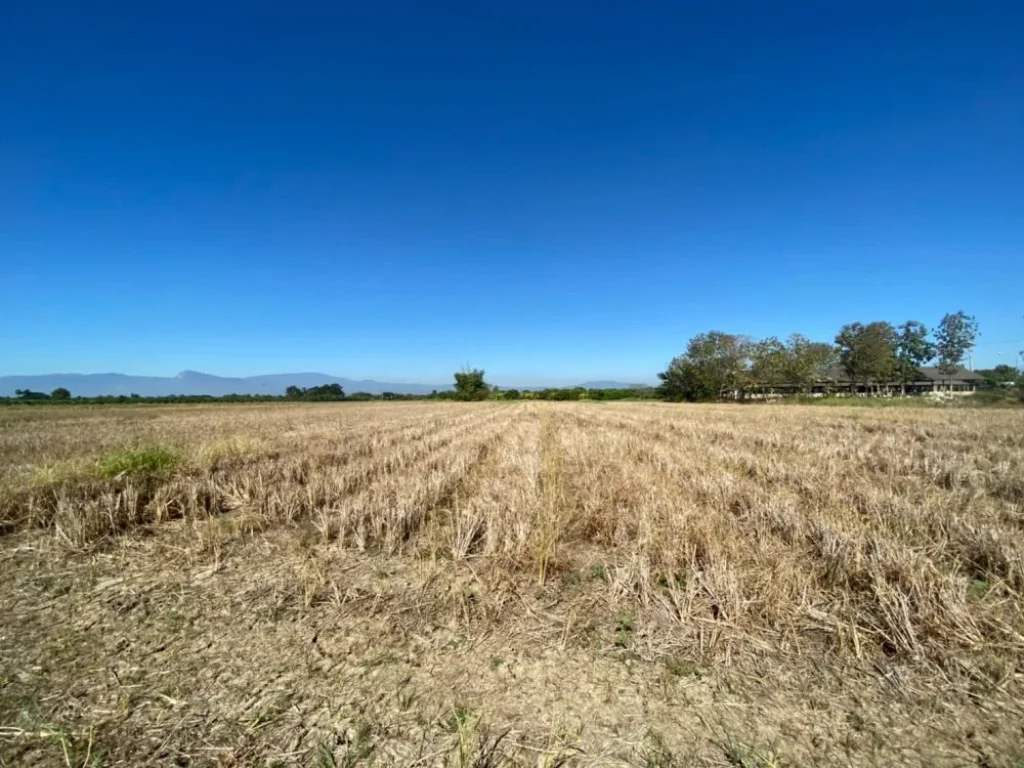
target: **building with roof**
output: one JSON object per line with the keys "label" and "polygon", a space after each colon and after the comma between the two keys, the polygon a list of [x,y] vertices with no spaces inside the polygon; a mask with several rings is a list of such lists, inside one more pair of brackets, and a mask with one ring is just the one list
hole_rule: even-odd
{"label": "building with roof", "polygon": [[887,396],[897,394],[919,395],[931,392],[943,392],[962,395],[974,393],[984,381],[984,377],[977,373],[962,367],[950,374],[944,374],[935,366],[923,366],[915,369],[914,376],[904,382],[896,379],[874,382],[854,381],[843,367],[837,366],[827,370],[812,388],[812,394],[843,393],[850,394]]}

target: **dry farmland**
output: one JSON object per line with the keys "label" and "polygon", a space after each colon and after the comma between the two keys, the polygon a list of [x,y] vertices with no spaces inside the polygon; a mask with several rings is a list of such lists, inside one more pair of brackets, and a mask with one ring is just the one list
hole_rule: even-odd
{"label": "dry farmland", "polygon": [[518,402],[99,408],[6,408],[0,418],[0,763],[59,765],[681,765],[1024,765],[1024,411]]}

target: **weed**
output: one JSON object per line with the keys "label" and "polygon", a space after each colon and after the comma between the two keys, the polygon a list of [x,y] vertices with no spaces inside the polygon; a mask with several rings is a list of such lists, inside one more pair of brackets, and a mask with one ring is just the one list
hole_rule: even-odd
{"label": "weed", "polygon": [[682,590],[686,588],[688,583],[688,574],[684,572],[680,574],[662,571],[657,573],[656,578],[656,583],[661,587],[665,589],[675,589]]}
{"label": "weed", "polygon": [[771,745],[766,748],[758,748],[734,739],[730,735],[722,745],[724,756],[727,763],[735,768],[780,768],[783,764],[775,746]]}
{"label": "weed", "polygon": [[451,733],[457,733],[467,724],[472,713],[472,710],[464,706],[456,706],[453,712],[445,721],[445,728]]}
{"label": "weed", "polygon": [[249,731],[259,730],[274,721],[290,707],[293,695],[286,692],[272,696],[260,703],[257,707],[249,722]]}
{"label": "weed", "polygon": [[616,633],[615,646],[621,648],[628,648],[630,644],[632,635],[635,629],[636,618],[634,614],[626,613],[619,613],[616,617]]}
{"label": "weed", "polygon": [[640,750],[638,765],[644,768],[680,768],[683,764],[665,742],[660,734],[654,731],[649,731],[648,736],[649,745]]}
{"label": "weed", "polygon": [[990,588],[990,584],[987,580],[980,578],[975,578],[970,581],[968,592],[969,597],[974,600],[980,600],[987,594]]}
{"label": "weed", "polygon": [[339,768],[351,768],[372,763],[376,745],[373,740],[373,727],[368,723],[364,721],[357,723],[350,738],[346,740],[344,753]]}
{"label": "weed", "polygon": [[676,677],[691,677],[698,678],[702,677],[702,671],[699,666],[692,661],[687,659],[675,658],[667,658],[664,663],[666,668],[670,674]]}
{"label": "weed", "polygon": [[175,469],[180,464],[180,458],[176,452],[164,446],[153,446],[146,448],[126,448],[107,455],[98,462],[98,472],[101,477],[110,478],[165,475]]}
{"label": "weed", "polygon": [[315,753],[315,763],[318,768],[337,768],[337,762],[334,753],[333,747],[325,741],[317,742]]}

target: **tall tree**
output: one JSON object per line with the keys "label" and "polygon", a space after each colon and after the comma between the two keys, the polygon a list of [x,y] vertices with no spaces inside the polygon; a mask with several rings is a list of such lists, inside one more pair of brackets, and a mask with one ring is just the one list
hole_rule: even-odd
{"label": "tall tree", "polygon": [[936,346],[928,338],[929,333],[927,327],[918,321],[909,320],[899,326],[897,338],[897,374],[901,383],[901,391],[905,395],[907,381],[913,380],[917,374],[917,369],[931,361],[936,356]]}
{"label": "tall tree", "polygon": [[29,389],[16,389],[15,394],[17,398],[25,400],[36,400],[49,399],[50,396],[45,393],[33,391]]}
{"label": "tall tree", "polygon": [[811,341],[800,334],[792,334],[787,341],[785,349],[783,374],[787,384],[792,384],[799,392],[808,393],[813,387],[814,383],[825,378],[836,360],[836,349],[832,344]]}
{"label": "tall tree", "polygon": [[835,340],[836,344],[839,348],[839,358],[842,365],[854,383],[863,383],[866,388],[873,383],[877,386],[880,382],[888,380],[894,373],[896,362],[896,332],[892,325],[886,322],[878,321],[865,325],[858,322],[846,325],[840,331]]}
{"label": "tall tree", "polygon": [[945,377],[952,377],[962,366],[964,355],[973,348],[978,334],[978,325],[976,319],[961,310],[955,313],[946,314],[942,319],[935,333],[937,354],[939,359],[938,370]]}
{"label": "tall tree", "polygon": [[773,391],[785,383],[786,347],[778,338],[773,336],[750,344],[750,375],[756,387],[765,395]]}
{"label": "tall tree", "polygon": [[469,401],[486,399],[490,390],[484,379],[484,370],[474,369],[455,373],[455,399]]}
{"label": "tall tree", "polygon": [[695,401],[714,400],[727,396],[734,392],[742,396],[749,382],[747,365],[751,342],[747,338],[718,331],[713,331],[692,337],[684,354],[673,359],[666,370],[658,374],[663,383],[662,390],[666,399]]}

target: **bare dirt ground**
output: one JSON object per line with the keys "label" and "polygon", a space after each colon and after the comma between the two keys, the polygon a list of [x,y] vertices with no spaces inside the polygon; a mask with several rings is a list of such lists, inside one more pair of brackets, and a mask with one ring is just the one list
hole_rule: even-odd
{"label": "bare dirt ground", "polygon": [[1013,411],[568,403],[345,404],[217,407],[8,408],[0,419],[0,765],[89,765],[681,765],[1024,765],[1024,413]]}

